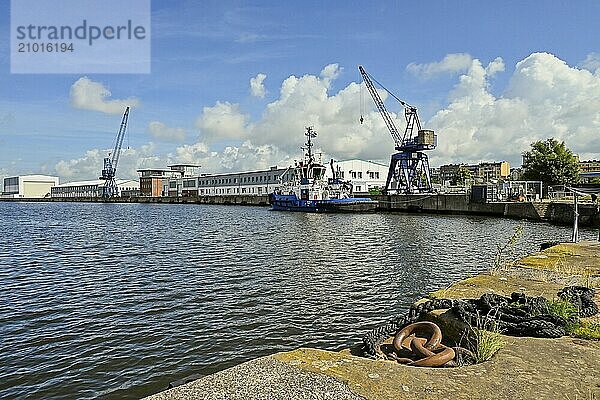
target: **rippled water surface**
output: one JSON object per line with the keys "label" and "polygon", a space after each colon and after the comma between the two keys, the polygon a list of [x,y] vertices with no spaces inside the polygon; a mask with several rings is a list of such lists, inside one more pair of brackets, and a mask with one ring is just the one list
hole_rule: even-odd
{"label": "rippled water surface", "polygon": [[[366,331],[399,312],[425,293],[487,268],[498,243],[506,242],[520,221],[489,218],[395,214],[320,215],[269,211],[265,208],[222,206],[123,204],[0,203],[0,344],[0,398],[138,398],[165,389],[169,383],[193,374],[208,374],[260,356],[304,346],[337,349],[356,344]],[[524,222],[525,231],[516,251],[518,255],[538,249],[540,242],[570,238],[570,228]],[[584,231],[581,236],[592,238],[593,231]]]}

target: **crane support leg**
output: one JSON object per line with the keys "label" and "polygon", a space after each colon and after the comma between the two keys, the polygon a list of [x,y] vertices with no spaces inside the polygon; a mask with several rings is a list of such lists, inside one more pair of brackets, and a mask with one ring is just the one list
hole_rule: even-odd
{"label": "crane support leg", "polygon": [[399,154],[395,154],[391,156],[391,159],[387,176],[385,188],[383,192],[385,195],[390,194],[392,180],[394,177],[396,173],[396,168],[398,160],[399,159],[395,157]]}
{"label": "crane support leg", "polygon": [[[400,152],[392,155],[388,172],[384,194],[391,194],[392,190],[398,193],[403,193],[408,194],[416,192],[421,193],[432,191],[432,186],[428,160],[428,156],[422,152]],[[392,187],[392,183],[395,183],[395,187]]]}

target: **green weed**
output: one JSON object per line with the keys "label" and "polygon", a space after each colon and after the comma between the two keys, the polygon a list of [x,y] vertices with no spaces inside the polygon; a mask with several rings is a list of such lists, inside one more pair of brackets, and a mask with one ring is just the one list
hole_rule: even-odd
{"label": "green weed", "polygon": [[504,347],[506,343],[502,338],[500,331],[494,326],[493,329],[489,330],[477,328],[472,328],[474,334],[476,363],[481,363],[489,360],[500,350]]}
{"label": "green weed", "polygon": [[600,323],[596,323],[583,321],[579,321],[574,323],[568,323],[565,328],[571,337],[572,336],[579,338],[593,340],[600,340]]}
{"label": "green weed", "polygon": [[562,300],[556,300],[552,301],[548,301],[548,313],[556,316],[561,317],[568,321],[569,320],[576,319],[578,316],[578,310],[571,302]]}

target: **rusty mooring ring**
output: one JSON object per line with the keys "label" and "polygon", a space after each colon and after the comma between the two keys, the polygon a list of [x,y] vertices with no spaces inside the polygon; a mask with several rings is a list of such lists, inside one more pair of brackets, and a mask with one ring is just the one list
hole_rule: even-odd
{"label": "rusty mooring ring", "polygon": [[440,328],[435,324],[431,322],[424,321],[411,324],[407,326],[398,332],[394,338],[393,342],[393,346],[396,351],[400,351],[403,347],[402,345],[405,339],[412,334],[417,331],[425,331],[430,333],[430,337],[424,345],[425,348],[430,350],[434,349],[441,343],[442,335]]}
{"label": "rusty mooring ring", "polygon": [[441,347],[442,351],[438,353],[434,353],[430,356],[407,364],[411,366],[428,367],[438,367],[443,366],[450,361],[454,359],[455,353],[453,349],[445,346]]}

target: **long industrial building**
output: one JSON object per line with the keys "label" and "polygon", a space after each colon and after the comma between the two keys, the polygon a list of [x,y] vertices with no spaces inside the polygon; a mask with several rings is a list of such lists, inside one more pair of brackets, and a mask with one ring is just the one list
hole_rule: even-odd
{"label": "long industrial building", "polygon": [[[181,164],[177,165],[171,165],[168,169],[156,168],[139,169],[141,196],[169,196],[173,197],[202,196],[253,195],[265,195],[271,193],[283,183],[291,181],[294,175],[293,167],[284,168],[273,166],[268,169],[238,172],[217,173],[209,174],[196,172],[198,165]],[[367,193],[371,190],[382,188],[385,184],[388,166],[382,164],[360,160],[334,161],[333,168],[338,178],[352,182],[355,193]],[[333,172],[328,166],[326,177],[333,177]]]}
{"label": "long industrial building", "polygon": [[[64,183],[51,188],[51,198],[94,198],[101,197],[103,192],[103,188],[106,182],[103,180],[92,180],[88,181],[80,181]],[[116,179],[118,190],[117,196],[126,197],[138,196],[140,192],[140,183],[136,180],[132,180]]]}
{"label": "long industrial building", "polygon": [[55,176],[37,175],[23,175],[4,178],[3,185],[2,197],[11,198],[41,198],[50,196],[51,188],[59,184],[59,178]]}

